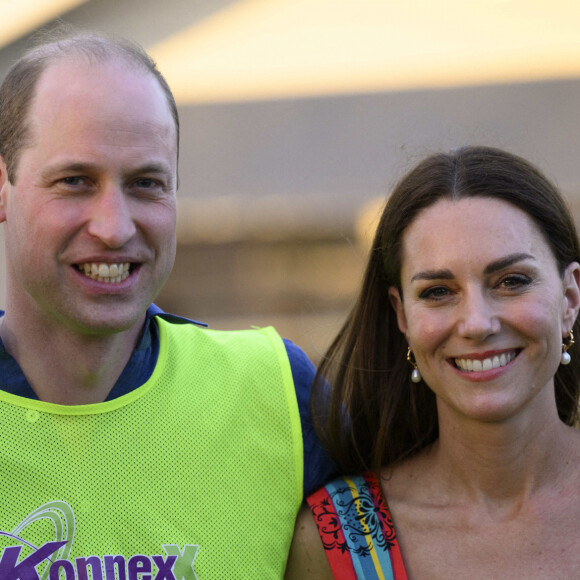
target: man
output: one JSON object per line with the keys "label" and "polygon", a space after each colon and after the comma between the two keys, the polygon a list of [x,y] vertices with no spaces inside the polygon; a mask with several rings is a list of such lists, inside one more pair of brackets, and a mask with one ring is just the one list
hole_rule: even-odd
{"label": "man", "polygon": [[308,393],[313,368],[298,347],[282,341],[272,329],[231,332],[213,331],[160,311],[152,303],[169,276],[174,261],[178,146],[178,117],[171,91],[149,57],[132,43],[84,33],[51,41],[32,50],[13,66],[0,88],[0,221],[5,223],[7,311],[0,319],[0,423],[5,431],[0,459],[0,483],[4,491],[0,509],[0,579],[102,579],[281,578],[302,494],[321,484],[332,468],[314,437],[308,415]]}

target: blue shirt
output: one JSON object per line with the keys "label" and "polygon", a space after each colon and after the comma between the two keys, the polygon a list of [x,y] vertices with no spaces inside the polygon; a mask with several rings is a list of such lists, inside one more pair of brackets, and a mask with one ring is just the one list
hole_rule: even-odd
{"label": "blue shirt", "polygon": [[[310,410],[310,392],[315,373],[314,366],[303,351],[289,340],[283,339],[290,363],[300,414],[303,439],[304,457],[304,482],[303,487],[305,497],[324,484],[334,475],[335,469],[334,465],[322,447],[313,427]],[[112,400],[128,393],[142,385],[149,379],[155,367],[159,351],[159,338],[157,325],[154,320],[155,315],[174,323],[207,325],[164,312],[153,304],[147,310],[146,321],[139,341],[131,357],[106,399]],[[0,338],[0,389],[18,396],[33,399],[38,399],[17,362],[5,349]]]}

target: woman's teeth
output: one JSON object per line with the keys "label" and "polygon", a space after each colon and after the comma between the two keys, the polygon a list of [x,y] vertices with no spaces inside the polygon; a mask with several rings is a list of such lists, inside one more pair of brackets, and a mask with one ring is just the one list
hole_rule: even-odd
{"label": "woman's teeth", "polygon": [[499,356],[495,356],[481,360],[477,359],[454,359],[456,367],[463,371],[470,372],[477,372],[491,370],[505,366],[513,360],[516,355],[515,350],[507,353],[503,353]]}

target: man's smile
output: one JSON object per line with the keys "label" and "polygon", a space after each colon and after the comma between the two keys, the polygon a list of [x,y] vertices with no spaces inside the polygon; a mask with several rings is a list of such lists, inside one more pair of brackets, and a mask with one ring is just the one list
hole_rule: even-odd
{"label": "man's smile", "polygon": [[94,262],[89,263],[84,263],[76,265],[77,269],[82,272],[88,277],[92,279],[100,282],[115,283],[119,283],[125,280],[131,273],[131,265],[129,262],[108,264],[103,262],[98,263]]}

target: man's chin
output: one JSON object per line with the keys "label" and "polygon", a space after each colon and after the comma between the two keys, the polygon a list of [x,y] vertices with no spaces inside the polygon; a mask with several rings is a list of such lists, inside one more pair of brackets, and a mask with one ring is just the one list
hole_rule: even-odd
{"label": "man's chin", "polygon": [[111,312],[110,309],[96,309],[89,314],[75,317],[69,323],[69,328],[82,336],[99,338],[134,332],[140,332],[145,320],[145,309],[138,312],[128,312],[125,310],[122,312]]}

